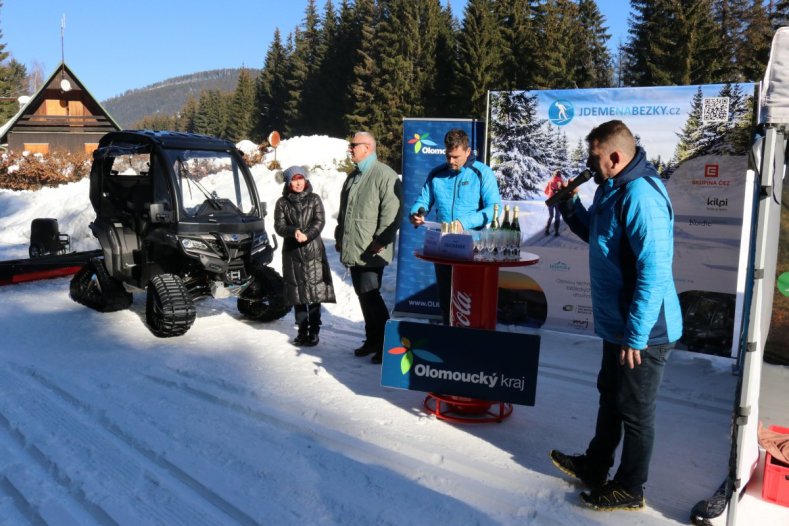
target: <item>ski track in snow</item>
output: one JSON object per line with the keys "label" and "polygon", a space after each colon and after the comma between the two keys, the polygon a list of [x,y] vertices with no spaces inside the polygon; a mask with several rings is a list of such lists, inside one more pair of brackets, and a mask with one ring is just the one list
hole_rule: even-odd
{"label": "ski track in snow", "polygon": [[[26,326],[27,348],[1,354],[0,446],[10,452],[4,458],[25,457],[25,477],[5,469],[0,487],[22,524],[280,524],[384,524],[450,521],[462,524],[596,524],[599,516],[575,505],[579,486],[554,473],[547,459],[548,448],[581,448],[592,425],[589,401],[595,390],[596,361],[582,358],[597,341],[555,333],[544,333],[537,407],[516,407],[514,416],[505,423],[483,426],[451,426],[426,415],[420,405],[424,394],[380,388],[377,368],[349,352],[363,337],[358,323],[327,315],[320,346],[300,350],[287,343],[293,332],[290,318],[267,324],[246,323],[233,311],[234,303],[210,299],[198,304],[198,318],[193,329],[181,338],[159,340],[148,334],[142,320],[141,294],[127,312],[98,314],[67,299],[67,278],[23,285],[4,290],[3,318]],[[695,397],[692,392],[672,390],[668,382],[659,402],[659,420],[676,411],[725,434],[731,399]],[[689,480],[698,487],[681,504],[660,498],[638,518],[642,524],[666,524],[665,513],[678,521],[718,477],[714,475]],[[41,491],[58,511],[58,521],[36,500]],[[49,326],[46,312],[58,312],[60,331]],[[734,379],[713,369],[709,374],[725,385]],[[707,452],[710,458],[726,453],[725,442]],[[698,372],[692,360],[680,360],[675,366]],[[561,401],[559,415],[551,410],[552,400]]]}

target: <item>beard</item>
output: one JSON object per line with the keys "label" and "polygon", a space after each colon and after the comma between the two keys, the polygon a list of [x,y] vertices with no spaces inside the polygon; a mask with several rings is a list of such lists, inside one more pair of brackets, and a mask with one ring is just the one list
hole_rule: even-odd
{"label": "beard", "polygon": [[599,185],[603,184],[606,180],[602,175],[597,172],[593,172],[593,179],[596,184]]}

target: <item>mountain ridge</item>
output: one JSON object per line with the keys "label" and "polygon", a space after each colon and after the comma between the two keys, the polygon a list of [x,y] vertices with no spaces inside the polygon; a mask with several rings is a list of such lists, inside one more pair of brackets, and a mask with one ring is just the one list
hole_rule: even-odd
{"label": "mountain ridge", "polygon": [[[119,95],[112,97],[101,102],[104,108],[122,128],[129,129],[146,116],[159,115],[174,115],[182,109],[190,96],[198,99],[203,90],[218,90],[224,92],[232,92],[235,88],[242,68],[226,68],[199,72],[174,77],[157,82],[141,88],[130,89]],[[244,68],[251,72],[252,76],[257,76],[258,70],[251,68]]]}

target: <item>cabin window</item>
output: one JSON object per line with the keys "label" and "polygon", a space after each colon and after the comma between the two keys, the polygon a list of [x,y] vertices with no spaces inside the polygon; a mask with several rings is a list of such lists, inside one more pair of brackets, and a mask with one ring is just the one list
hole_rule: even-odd
{"label": "cabin window", "polygon": [[34,153],[45,154],[49,154],[50,150],[49,147],[49,143],[24,143],[24,150]]}

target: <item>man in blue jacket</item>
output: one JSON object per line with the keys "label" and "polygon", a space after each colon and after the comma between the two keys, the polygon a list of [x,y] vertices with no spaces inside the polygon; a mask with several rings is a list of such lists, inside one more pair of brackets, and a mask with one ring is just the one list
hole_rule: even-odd
{"label": "man in blue jacket", "polygon": [[[497,180],[491,168],[475,159],[469,144],[469,137],[463,129],[451,129],[445,136],[446,157],[447,162],[436,167],[429,173],[420,195],[410,210],[410,220],[413,225],[418,226],[424,223],[424,216],[435,207],[437,221],[455,224],[460,229],[470,230],[483,227],[492,220],[494,205],[501,203]],[[444,324],[449,325],[452,267],[448,265],[436,264],[435,268],[439,300]]]}
{"label": "man in blue jacket", "polygon": [[[570,229],[590,245],[589,264],[595,333],[603,339],[603,357],[598,377],[599,405],[595,433],[584,455],[567,455],[555,450],[549,452],[553,463],[564,472],[579,479],[592,489],[580,495],[587,505],[598,510],[639,509],[644,506],[643,486],[646,482],[655,434],[655,404],[665,365],[675,342],[682,336],[682,317],[672,274],[674,213],[668,194],[657,173],[625,124],[617,119],[597,126],[586,138],[589,149],[588,164],[599,186],[587,211],[576,195],[560,204],[560,211]],[[608,470],[614,463],[614,454],[624,434],[620,464],[612,480],[607,480]]]}

